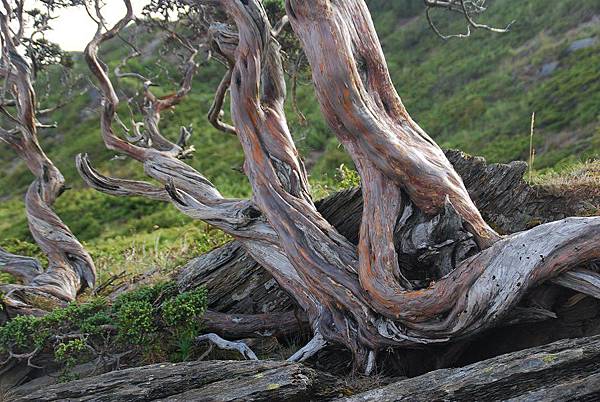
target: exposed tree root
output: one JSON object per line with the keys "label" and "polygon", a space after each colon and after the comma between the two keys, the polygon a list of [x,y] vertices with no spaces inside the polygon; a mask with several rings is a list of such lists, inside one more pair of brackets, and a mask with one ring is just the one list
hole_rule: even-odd
{"label": "exposed tree root", "polygon": [[293,362],[302,362],[307,360],[313,356],[321,350],[327,346],[327,342],[320,333],[317,331],[309,342],[286,360]]}

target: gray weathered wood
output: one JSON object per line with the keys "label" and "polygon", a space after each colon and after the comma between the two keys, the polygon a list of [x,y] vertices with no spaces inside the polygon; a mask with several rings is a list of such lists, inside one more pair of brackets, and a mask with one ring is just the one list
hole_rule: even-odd
{"label": "gray weathered wood", "polygon": [[[492,225],[510,233],[525,229],[534,222],[548,222],[570,215],[587,214],[586,203],[570,203],[566,196],[550,196],[547,191],[529,186],[522,178],[527,164],[521,161],[508,164],[487,164],[483,158],[469,156],[459,151],[449,150],[446,154],[465,182],[466,187],[483,215]],[[250,314],[264,313],[274,311],[284,311],[292,307],[293,303],[287,293],[281,289],[273,277],[250,257],[238,241],[234,241],[190,261],[183,266],[177,277],[181,290],[187,290],[203,285],[209,289],[209,307],[216,311]],[[357,244],[362,212],[362,198],[360,187],[340,191],[316,202],[316,206],[321,215],[352,243]],[[402,251],[403,236],[397,234],[396,239],[399,257],[404,264],[426,263],[434,258],[422,258]],[[448,251],[440,250],[447,254],[455,248],[447,247]],[[439,253],[433,256],[440,260]]]}
{"label": "gray weathered wood", "polygon": [[584,269],[579,269],[564,273],[564,274],[554,279],[553,282],[559,285],[593,297],[599,299],[600,299],[600,275],[596,272]]}
{"label": "gray weathered wood", "polygon": [[292,308],[293,302],[285,291],[281,289],[273,277],[257,263],[245,250],[239,242],[235,241],[203,255],[193,259],[184,266],[177,278],[180,290],[185,291],[203,285],[208,289],[208,302],[209,308],[216,311],[234,313],[257,314],[275,311],[284,311]]}
{"label": "gray weathered wood", "polygon": [[18,388],[14,390],[15,401],[100,401],[104,402],[139,401],[273,401],[308,400],[333,381],[325,374],[296,363],[261,361],[198,361],[186,363],[164,363],[116,371],[67,383],[48,386],[30,394],[27,388],[25,394]]}
{"label": "gray weathered wood", "polygon": [[559,220],[570,216],[589,215],[594,206],[600,205],[600,197],[591,195],[586,199],[580,196],[574,197],[569,193],[558,195],[541,186],[531,187],[523,178],[528,165],[522,161],[515,161],[507,164],[487,163],[484,158],[467,155],[457,150],[447,150],[445,154],[463,180],[469,194],[486,220],[503,233],[512,233],[528,229],[538,224]]}
{"label": "gray weathered wood", "polygon": [[490,401],[497,400],[560,401],[576,398],[580,400],[598,400],[600,396],[600,335],[595,337],[563,340],[543,346],[515,352],[479,362],[465,367],[438,370],[416,377],[400,381],[381,388],[369,391],[343,400],[349,402],[430,401],[434,400],[453,401]]}

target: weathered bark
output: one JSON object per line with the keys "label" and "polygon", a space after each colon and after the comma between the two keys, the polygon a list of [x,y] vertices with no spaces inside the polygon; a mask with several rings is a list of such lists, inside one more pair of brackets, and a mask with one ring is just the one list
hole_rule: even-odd
{"label": "weathered bark", "polygon": [[[20,401],[87,400],[109,401],[196,400],[323,400],[336,396],[341,384],[327,375],[301,365],[281,362],[231,361],[211,361],[174,364],[166,363],[115,371],[62,384],[45,384],[43,389],[27,384],[8,391],[12,399]],[[511,400],[524,399],[535,401],[578,399],[595,400],[600,394],[600,335],[591,338],[569,339],[492,358],[463,367],[435,371],[365,392],[342,400],[349,401]]]}
{"label": "weathered bark", "polygon": [[[522,179],[527,165],[523,162],[513,162],[509,164],[486,164],[483,158],[469,156],[459,151],[449,150],[446,155],[462,178],[476,205],[493,227],[499,228],[506,233],[512,233],[529,228],[534,224],[546,223],[570,216],[589,216],[589,205],[598,202],[594,199],[574,200],[567,195],[557,196],[540,187],[532,187]],[[251,258],[240,243],[233,241],[202,256],[195,258],[182,267],[177,276],[177,281],[182,292],[203,285],[209,289],[209,306],[216,311],[246,314],[253,314],[289,310],[293,304],[286,291],[282,290],[269,273]],[[316,202],[316,206],[321,215],[345,237],[354,244],[358,243],[363,204],[360,188],[343,190]],[[440,254],[447,253],[459,261],[464,258],[456,258],[456,244],[448,244],[442,250],[410,249],[401,241],[409,236],[395,236],[395,244],[402,265],[414,267],[412,271],[437,262]],[[571,274],[565,274],[554,282],[559,282]],[[589,280],[581,286],[589,286]]]}
{"label": "weathered bark", "polygon": [[86,400],[103,401],[196,401],[200,400],[213,401],[304,401],[319,397],[333,381],[327,375],[298,364],[282,362],[254,361],[201,361],[186,363],[164,363],[116,371],[63,384],[52,385],[31,393],[29,388],[14,389],[14,401],[82,401]]}
{"label": "weathered bark", "polygon": [[[316,339],[342,344],[352,351],[358,366],[372,369],[376,352],[390,346],[412,347],[467,338],[506,319],[529,290],[577,266],[600,258],[600,218],[570,218],[502,239],[482,219],[457,173],[439,148],[407,115],[390,81],[385,62],[365,4],[360,0],[345,1],[287,2],[288,15],[310,61],[319,99],[327,121],[353,158],[361,175],[364,201],[358,247],[322,217],[310,197],[306,172],[290,135],[283,109],[285,88],[278,46],[260,1],[219,2],[237,25],[239,39],[234,55],[230,90],[232,118],[246,158],[244,168],[254,191],[252,200],[226,200],[208,180],[168,152],[134,145],[117,137],[111,127],[119,100],[97,56],[98,45],[112,37],[131,19],[131,7],[128,0],[128,15],[114,27],[103,34],[101,25],[84,55],[105,96],[101,125],[105,146],[143,162],[146,173],[163,184],[174,205],[189,216],[204,220],[234,236],[252,257],[268,271],[306,313]],[[77,161],[84,178],[94,187],[111,194],[139,194],[142,187],[156,197],[161,191],[146,184],[113,179],[97,174],[84,156]],[[405,253],[426,266],[413,270],[410,263],[398,259]]]}
{"label": "weathered bark", "polygon": [[[369,176],[364,192],[372,192],[375,197],[386,193],[400,203],[399,192],[403,188],[417,207],[428,214],[434,214],[443,209],[447,196],[480,244],[485,247],[497,240],[498,236],[483,220],[467,193],[462,182],[438,146],[408,115],[391,81],[383,53],[366,5],[363,0],[341,1],[319,1],[309,4],[301,1],[287,0],[286,5],[291,25],[298,36],[312,69],[314,84],[324,115],[330,126],[352,157],[362,177]],[[373,209],[366,207],[369,215],[382,213],[376,197]]]}
{"label": "weathered bark", "polygon": [[0,249],[0,269],[12,274],[23,281],[22,285],[2,285],[4,312],[9,318],[19,314],[42,314],[47,310],[74,300],[76,296],[82,289],[93,286],[95,282],[95,268],[91,258],[69,229],[60,219],[51,208],[55,200],[65,189],[64,178],[58,169],[42,150],[37,139],[36,106],[35,93],[32,84],[32,72],[28,63],[19,53],[20,36],[9,28],[14,11],[21,28],[23,23],[22,17],[23,9],[19,7],[15,10],[5,10],[9,15],[0,14],[0,21],[3,46],[1,75],[15,100],[15,116],[4,110],[4,114],[15,127],[13,130],[0,129],[0,140],[8,144],[25,162],[35,179],[28,189],[25,199],[26,213],[31,234],[41,249],[48,258],[49,264],[45,271],[36,260],[13,255]]}
{"label": "weathered bark", "polygon": [[226,314],[214,312],[209,310],[202,316],[203,330],[210,333],[215,333],[221,336],[229,338],[274,337],[280,337],[301,335],[303,331],[309,330],[309,323],[305,316],[303,311],[273,312],[265,314]]}
{"label": "weathered bark", "polygon": [[589,338],[563,340],[543,346],[512,353],[479,362],[465,367],[439,370],[363,393],[343,400],[348,401],[375,401],[379,402],[398,401],[428,401],[435,400],[454,401],[477,400],[519,400],[538,401],[597,400],[600,396],[600,335]]}
{"label": "weathered bark", "polygon": [[558,220],[571,216],[589,216],[600,203],[600,198],[592,196],[586,197],[577,197],[567,193],[558,195],[543,186],[530,186],[523,178],[528,165],[520,160],[506,164],[486,164],[485,160],[481,157],[470,156],[456,150],[448,150],[446,156],[460,175],[471,197],[484,217],[496,228],[504,234],[508,234],[528,229],[540,224]]}
{"label": "weathered bark", "polygon": [[234,241],[194,259],[185,265],[177,278],[179,289],[184,291],[203,286],[208,290],[208,307],[215,311],[231,313],[258,314],[293,309],[294,303],[285,290],[281,289],[275,279],[252,258],[238,241]]}

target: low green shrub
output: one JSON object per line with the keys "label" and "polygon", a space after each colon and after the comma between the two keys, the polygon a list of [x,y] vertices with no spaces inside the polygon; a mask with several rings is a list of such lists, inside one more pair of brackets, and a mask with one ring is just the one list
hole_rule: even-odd
{"label": "low green shrub", "polygon": [[116,354],[126,351],[130,352],[130,359],[151,360],[170,356],[173,361],[187,360],[194,355],[195,339],[201,331],[200,318],[206,310],[207,296],[206,290],[202,288],[180,293],[173,281],[140,287],[119,296],[112,305],[104,298],[99,297],[93,298],[84,303],[71,303],[63,308],[58,308],[41,317],[27,316],[17,316],[0,327],[0,359],[5,360],[10,352],[17,354],[52,352],[57,363],[63,365],[62,380],[73,380],[71,369],[77,364],[101,354]]}

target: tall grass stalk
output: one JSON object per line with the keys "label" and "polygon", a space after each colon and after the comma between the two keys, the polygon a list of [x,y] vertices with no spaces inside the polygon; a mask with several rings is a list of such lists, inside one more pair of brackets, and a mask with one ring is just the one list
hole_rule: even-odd
{"label": "tall grass stalk", "polygon": [[528,180],[530,184],[532,182],[532,178],[533,166],[535,158],[535,150],[533,146],[534,127],[535,125],[535,112],[533,112],[531,117],[530,134],[529,160],[529,163]]}

